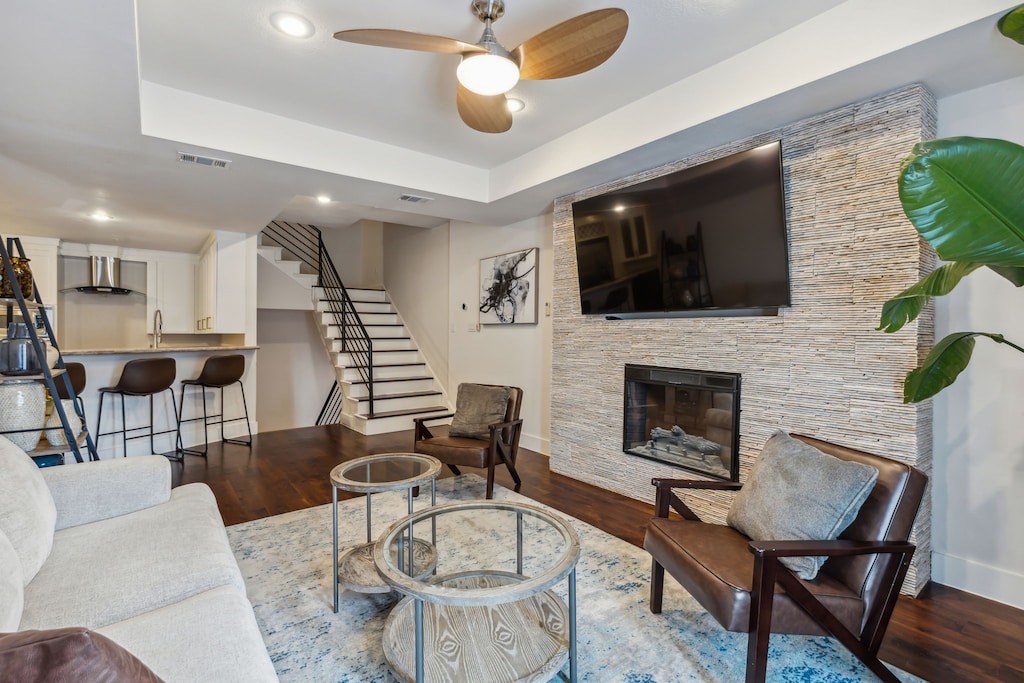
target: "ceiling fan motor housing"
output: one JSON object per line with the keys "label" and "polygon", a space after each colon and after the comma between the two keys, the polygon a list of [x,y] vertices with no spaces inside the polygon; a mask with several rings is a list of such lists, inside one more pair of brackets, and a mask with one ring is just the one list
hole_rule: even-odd
{"label": "ceiling fan motor housing", "polygon": [[483,22],[489,20],[494,21],[504,15],[504,4],[503,0],[473,0],[471,7],[472,12]]}

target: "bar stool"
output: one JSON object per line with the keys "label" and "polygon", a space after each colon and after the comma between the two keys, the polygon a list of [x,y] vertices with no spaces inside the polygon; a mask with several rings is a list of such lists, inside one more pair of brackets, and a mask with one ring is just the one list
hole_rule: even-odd
{"label": "bar stool", "polygon": [[[244,356],[240,354],[213,355],[206,360],[199,376],[195,379],[182,381],[180,403],[178,418],[178,447],[180,452],[206,457],[209,443],[208,426],[220,424],[222,442],[244,445],[251,447],[252,437],[243,385],[241,379],[245,369]],[[204,421],[204,450],[188,449],[182,446],[180,429],[182,423],[199,420]],[[237,383],[240,387],[244,416],[240,417],[224,419],[224,388]],[[185,391],[187,386],[202,387],[203,417],[182,419],[182,415],[185,401]],[[248,441],[224,438],[224,423],[245,420],[249,436]],[[205,388],[220,389],[221,401],[221,414],[208,415]],[[221,418],[212,422],[210,418]]]}
{"label": "bar stool", "polygon": [[[156,434],[177,433],[177,425],[167,431],[153,432],[153,395],[170,390],[175,420],[178,412],[171,386],[176,378],[176,364],[174,358],[164,357],[131,360],[127,362],[116,385],[99,389],[100,395],[96,433],[96,445],[98,451],[101,437],[107,435],[120,433],[122,437],[124,455],[127,456],[127,441],[131,439],[144,438],[145,434],[128,437],[127,433],[148,428],[151,447],[150,452],[155,454],[155,446],[153,438]],[[149,424],[130,428],[126,425],[124,396],[149,396]],[[103,433],[101,428],[104,398],[109,394],[121,396],[122,429]],[[171,459],[180,460],[181,456],[174,454],[164,454]]]}

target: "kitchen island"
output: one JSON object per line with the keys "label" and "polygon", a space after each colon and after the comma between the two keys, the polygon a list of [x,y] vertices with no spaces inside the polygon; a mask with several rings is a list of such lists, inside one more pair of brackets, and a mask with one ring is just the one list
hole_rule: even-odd
{"label": "kitchen island", "polygon": [[[181,398],[181,381],[198,377],[208,356],[241,353],[246,360],[246,370],[242,378],[249,410],[250,426],[254,434],[258,431],[255,416],[257,389],[254,362],[258,346],[249,345],[187,346],[168,344],[155,348],[150,347],[119,349],[81,349],[61,350],[65,362],[81,362],[86,369],[86,387],[82,395],[89,428],[95,442],[98,438],[99,388],[116,385],[124,364],[131,360],[156,356],[172,357],[176,364],[176,379],[172,386],[175,402]],[[224,407],[220,405],[219,390],[207,389],[207,415],[224,414],[228,419],[243,416],[242,396],[236,386],[224,389]],[[169,392],[153,396],[154,432],[175,428],[177,422]],[[148,424],[149,402],[148,398],[127,396],[124,403],[128,428]],[[109,432],[121,426],[120,397],[113,395],[104,401],[102,432]],[[101,459],[124,456],[120,433],[99,438],[97,452]],[[183,419],[201,417],[203,405],[199,387],[190,387],[186,392],[182,415]],[[181,430],[183,445],[187,447],[201,445],[204,440],[202,419],[185,423]],[[156,453],[165,453],[175,450],[175,433],[155,436]],[[148,437],[128,441],[128,456],[149,453]],[[225,424],[225,434],[228,438],[247,436],[244,420]],[[220,441],[220,425],[212,425],[209,433],[210,441]],[[147,430],[139,430],[128,435],[149,435]]]}

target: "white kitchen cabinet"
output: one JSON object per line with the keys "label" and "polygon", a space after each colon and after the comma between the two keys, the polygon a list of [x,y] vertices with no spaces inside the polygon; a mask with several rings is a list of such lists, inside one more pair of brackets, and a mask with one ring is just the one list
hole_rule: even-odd
{"label": "white kitchen cabinet", "polygon": [[195,306],[195,283],[194,278],[196,258],[193,254],[178,254],[169,252],[157,260],[147,260],[147,331],[152,334],[152,327],[156,310],[160,310],[163,323],[163,334],[189,334],[194,332]]}
{"label": "white kitchen cabinet", "polygon": [[222,333],[241,334],[245,332],[246,320],[246,292],[247,252],[246,239],[248,235],[223,231],[217,231],[203,248],[196,266],[195,283],[195,331],[199,333]]}

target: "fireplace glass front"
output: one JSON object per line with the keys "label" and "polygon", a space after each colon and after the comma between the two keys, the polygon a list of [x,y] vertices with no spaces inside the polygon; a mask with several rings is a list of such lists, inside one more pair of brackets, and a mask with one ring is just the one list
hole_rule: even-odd
{"label": "fireplace glass front", "polygon": [[655,460],[715,478],[738,482],[740,374],[711,372],[628,364],[625,367],[623,449],[625,453]]}

